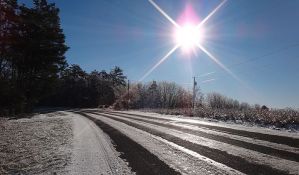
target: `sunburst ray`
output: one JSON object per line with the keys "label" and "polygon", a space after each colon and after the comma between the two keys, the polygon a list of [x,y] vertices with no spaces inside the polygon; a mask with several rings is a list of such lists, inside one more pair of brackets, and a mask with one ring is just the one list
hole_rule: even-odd
{"label": "sunburst ray", "polygon": [[175,52],[175,51],[179,46],[180,45],[175,45],[164,57],[159,60],[159,62],[158,62],[147,72],[141,77],[139,81],[142,81],[151,73],[160,65],[166,60],[168,59],[171,54]]}

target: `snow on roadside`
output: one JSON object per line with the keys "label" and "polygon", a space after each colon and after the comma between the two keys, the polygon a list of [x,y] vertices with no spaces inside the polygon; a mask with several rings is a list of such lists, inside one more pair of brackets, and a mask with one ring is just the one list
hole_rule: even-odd
{"label": "snow on roadside", "polygon": [[0,124],[0,174],[55,174],[53,173],[62,174],[68,174],[64,167],[70,162],[71,153],[70,148],[72,136],[72,126],[70,118],[53,115],[50,117],[45,114],[35,116],[32,118],[13,120],[2,120]]}

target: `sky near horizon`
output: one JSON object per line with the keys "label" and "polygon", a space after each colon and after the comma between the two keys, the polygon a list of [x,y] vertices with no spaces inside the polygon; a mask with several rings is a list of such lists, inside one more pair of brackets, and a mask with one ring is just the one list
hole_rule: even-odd
{"label": "sky near horizon", "polygon": [[[279,108],[288,107],[299,108],[299,1],[293,0],[229,0],[204,24],[205,36],[202,45],[232,72],[233,76],[218,65],[199,49],[194,50],[194,52],[187,54],[179,47],[172,55],[142,81],[147,82],[154,80],[161,81],[173,81],[189,89],[192,89],[192,77],[212,72],[213,74],[196,79],[203,93],[218,92],[232,98],[252,104],[257,103]],[[66,55],[69,64],[78,64],[88,72],[95,70],[108,70],[115,66],[120,66],[131,81],[136,82],[164,56],[174,47],[174,26],[155,9],[148,0],[74,0],[70,1],[48,0],[55,3],[60,9],[62,27],[66,36],[66,42],[70,48]],[[184,17],[185,9],[191,7],[193,14],[200,23],[222,0],[154,0],[173,19],[178,22]],[[21,0],[20,3],[31,4],[31,0]]]}

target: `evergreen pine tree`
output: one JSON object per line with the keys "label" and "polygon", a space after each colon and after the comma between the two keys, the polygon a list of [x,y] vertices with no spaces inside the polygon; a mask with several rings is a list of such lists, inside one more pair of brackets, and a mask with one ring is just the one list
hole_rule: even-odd
{"label": "evergreen pine tree", "polygon": [[20,28],[21,34],[21,41],[17,51],[22,55],[13,63],[17,66],[18,76],[17,86],[23,94],[25,98],[25,109],[28,111],[32,110],[33,105],[37,103],[40,98],[49,94],[58,77],[58,73],[66,66],[65,56],[64,55],[68,48],[65,43],[65,37],[60,25],[59,9],[55,7],[55,4],[50,4],[45,0],[34,0],[34,8],[28,8],[22,5],[20,8],[20,16],[22,20]]}

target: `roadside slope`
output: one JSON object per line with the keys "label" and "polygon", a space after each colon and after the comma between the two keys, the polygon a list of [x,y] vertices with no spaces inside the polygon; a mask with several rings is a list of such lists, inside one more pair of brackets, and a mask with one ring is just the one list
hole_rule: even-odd
{"label": "roadside slope", "polygon": [[33,116],[32,118],[14,119],[0,122],[0,175],[13,174],[33,174],[31,175],[40,174],[46,175],[59,174],[68,174],[65,168],[69,163],[71,158],[72,128],[72,118],[60,114],[53,113],[49,114],[44,114]]}

